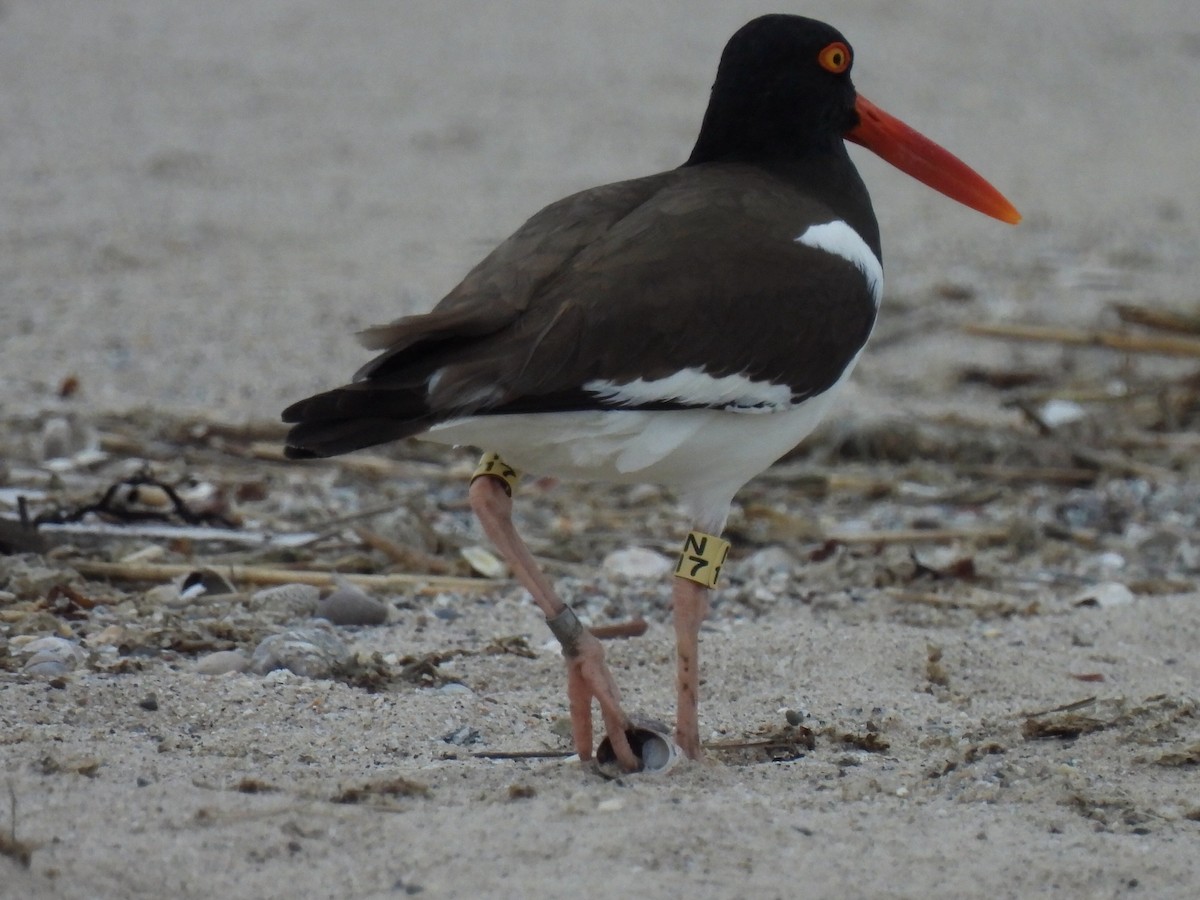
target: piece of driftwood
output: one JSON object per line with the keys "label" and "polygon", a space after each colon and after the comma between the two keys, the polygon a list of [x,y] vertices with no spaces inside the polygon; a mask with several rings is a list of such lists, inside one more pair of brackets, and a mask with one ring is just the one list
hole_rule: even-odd
{"label": "piece of driftwood", "polygon": [[1153,354],[1200,358],[1200,339],[1170,335],[1145,335],[1119,331],[1085,330],[1066,327],[1019,324],[1002,324],[968,323],[962,327],[969,335],[1019,341],[1056,343],[1062,345],[1100,347],[1124,352]]}
{"label": "piece of driftwood", "polygon": [[355,534],[365,545],[382,553],[394,563],[410,569],[417,569],[440,575],[450,575],[455,569],[454,563],[416,548],[402,545],[365,527],[358,526],[353,529]]}
{"label": "piece of driftwood", "polygon": [[[131,582],[166,582],[194,571],[199,566],[187,564],[126,563],[78,560],[69,564],[80,574],[89,577]],[[494,588],[503,581],[480,578],[398,573],[384,575],[362,574],[345,574],[341,576],[357,586],[382,590],[427,586],[432,588],[466,590],[486,590]],[[323,587],[335,586],[334,573],[313,570],[241,565],[210,565],[232,582],[261,585],[300,583]]]}
{"label": "piece of driftwood", "polygon": [[1030,466],[1025,467],[983,464],[957,466],[958,471],[969,476],[986,479],[994,482],[1017,483],[1024,482],[1075,485],[1091,484],[1097,480],[1098,474],[1096,469],[1076,467]]}

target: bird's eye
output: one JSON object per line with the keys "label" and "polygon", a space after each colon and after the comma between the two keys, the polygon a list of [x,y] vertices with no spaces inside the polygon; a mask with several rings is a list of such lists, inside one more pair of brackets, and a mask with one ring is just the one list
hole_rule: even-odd
{"label": "bird's eye", "polygon": [[823,68],[832,73],[839,74],[843,73],[850,67],[851,55],[849,48],[845,43],[838,41],[830,44],[823,48],[818,55],[818,62]]}

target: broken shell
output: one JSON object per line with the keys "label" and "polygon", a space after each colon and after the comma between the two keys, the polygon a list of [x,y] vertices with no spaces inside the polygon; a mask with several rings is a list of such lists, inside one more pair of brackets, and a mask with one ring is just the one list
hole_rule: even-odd
{"label": "broken shell", "polygon": [[[634,720],[625,732],[631,748],[641,763],[640,773],[651,775],[664,775],[673,769],[684,757],[682,751],[674,741],[666,727],[658,722],[650,720]],[[610,738],[606,735],[597,749],[596,764],[599,773],[608,778],[616,778],[630,773],[624,771],[617,760]]]}
{"label": "broken shell", "polygon": [[86,657],[86,653],[78,644],[56,636],[49,636],[36,639],[27,643],[21,648],[23,652],[31,654],[22,669],[26,674],[48,676],[57,676],[66,674],[75,669]]}
{"label": "broken shell", "polygon": [[501,579],[507,577],[508,569],[504,562],[487,549],[479,546],[467,546],[460,549],[460,554],[476,573],[487,578]]}
{"label": "broken shell", "polygon": [[313,627],[292,629],[265,638],[254,651],[250,664],[250,671],[262,675],[280,669],[286,669],[297,675],[316,679],[329,678],[352,658],[348,648],[334,633],[332,625],[318,621]]}
{"label": "broken shell", "polygon": [[1134,602],[1135,597],[1132,591],[1125,585],[1118,582],[1104,582],[1092,586],[1076,595],[1072,602],[1072,606],[1097,606],[1104,608],[1130,604]]}
{"label": "broken shell", "polygon": [[179,584],[179,592],[181,597],[190,599],[201,594],[227,594],[234,593],[235,589],[221,573],[211,568],[201,568],[187,574]]}
{"label": "broken shell", "polygon": [[263,615],[270,621],[281,624],[300,621],[313,615],[317,611],[320,594],[319,588],[307,584],[291,583],[261,589],[248,598],[248,609]]}

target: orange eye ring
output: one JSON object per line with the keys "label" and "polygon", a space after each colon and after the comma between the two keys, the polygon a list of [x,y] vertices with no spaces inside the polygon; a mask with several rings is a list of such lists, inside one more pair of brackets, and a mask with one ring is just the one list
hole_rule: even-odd
{"label": "orange eye ring", "polygon": [[851,54],[848,46],[840,41],[836,41],[823,48],[818,55],[818,62],[825,69],[834,74],[841,74],[849,69],[851,62]]}

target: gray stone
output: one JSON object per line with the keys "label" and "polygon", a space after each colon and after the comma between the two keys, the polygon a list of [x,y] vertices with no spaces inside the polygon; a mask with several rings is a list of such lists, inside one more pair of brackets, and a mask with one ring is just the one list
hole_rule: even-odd
{"label": "gray stone", "polygon": [[336,625],[378,625],[386,622],[388,614],[387,605],[371,597],[345,579],[337,579],[337,587],[330,595],[317,602],[316,615]]}
{"label": "gray stone", "polygon": [[291,629],[268,637],[261,642],[255,650],[251,659],[250,668],[254,673],[263,675],[276,670],[285,669],[297,675],[312,678],[330,678],[338,668],[347,664],[352,656],[346,644],[341,641],[328,623],[318,623],[311,627]]}

